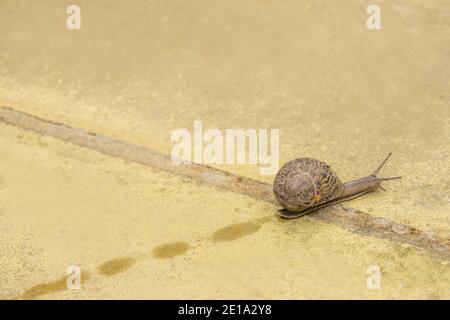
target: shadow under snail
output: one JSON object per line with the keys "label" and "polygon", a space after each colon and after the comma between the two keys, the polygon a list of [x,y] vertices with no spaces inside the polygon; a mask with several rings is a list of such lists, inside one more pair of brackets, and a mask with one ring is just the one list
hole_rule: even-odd
{"label": "shadow under snail", "polygon": [[352,199],[356,198],[366,193],[373,192],[379,188],[383,189],[380,182],[402,178],[398,177],[380,178],[376,176],[391,155],[390,153],[377,169],[370,175],[350,182],[342,183],[337,175],[327,163],[311,158],[300,158],[292,160],[283,165],[275,177],[273,189],[278,203],[285,208],[279,211],[280,215],[285,218],[295,218],[317,210],[321,208]]}

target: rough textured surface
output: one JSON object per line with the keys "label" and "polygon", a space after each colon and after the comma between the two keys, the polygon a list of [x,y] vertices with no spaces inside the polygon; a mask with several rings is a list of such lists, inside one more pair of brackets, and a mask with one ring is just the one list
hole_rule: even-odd
{"label": "rough textured surface", "polygon": [[[81,128],[73,128],[66,125],[48,121],[7,108],[0,106],[0,122],[25,130],[97,151],[103,154],[140,164],[159,171],[165,171],[177,176],[186,177],[196,182],[210,186],[219,190],[230,191],[246,195],[261,200],[277,204],[283,204],[283,200],[279,198],[279,190],[290,183],[286,181],[279,181],[280,175],[285,173],[286,165],[278,172],[274,182],[274,186],[261,182],[207,166],[192,163],[186,164],[174,164],[170,156],[161,154],[148,148],[87,131]],[[445,260],[450,260],[450,239],[431,234],[407,225],[400,224],[387,218],[380,217],[338,205],[328,206],[324,204],[324,210],[315,210],[309,213],[310,216],[364,235],[370,235],[406,244],[412,244],[427,251],[427,252]],[[313,159],[308,160],[318,164],[330,174],[329,165]],[[277,213],[281,216],[291,218],[296,213],[284,210]],[[288,169],[292,163],[299,163],[297,159],[287,163]],[[304,158],[299,162],[305,164]],[[332,176],[338,179],[334,172]],[[298,172],[298,167],[293,169]],[[296,216],[296,218],[307,213]]]}
{"label": "rough textured surface", "polygon": [[[274,217],[275,205],[230,192],[220,192],[175,176],[159,172],[96,152],[0,124],[0,152],[2,159],[0,166],[5,185],[0,193],[2,252],[0,259],[2,298],[292,298],[449,298],[448,286],[449,262],[439,260],[408,245],[358,235],[308,217],[287,222]],[[87,276],[83,277],[82,290],[64,290],[64,277],[67,266],[77,264]],[[368,275],[367,270],[373,264],[382,269],[381,290],[368,290],[366,284]]]}
{"label": "rough textured surface", "polygon": [[[65,27],[67,1],[2,1],[0,5],[0,104],[35,115],[152,148],[166,155],[171,151],[170,133],[177,128],[192,128],[193,120],[202,120],[206,128],[279,128],[281,133],[281,164],[296,157],[313,157],[329,163],[344,182],[371,172],[389,150],[395,154],[381,175],[402,175],[404,179],[387,187],[388,192],[376,192],[345,205],[446,238],[450,236],[449,166],[450,104],[450,9],[446,1],[377,1],[382,10],[382,31],[370,31],[365,27],[367,1],[191,1],[78,1],[82,9],[82,30],[69,32]],[[411,247],[355,234],[308,217],[288,223],[253,221],[273,214],[275,206],[232,193],[218,191],[90,151],[1,125],[0,140],[1,298],[16,297],[32,287],[49,281],[49,288],[58,289],[68,264],[79,264],[91,275],[82,291],[58,291],[51,295],[42,285],[32,292],[47,292],[46,297],[168,297],[323,298],[393,297],[448,298],[449,265]],[[262,177],[255,166],[220,166],[227,171],[270,183],[274,177]],[[367,267],[378,264],[382,271],[382,290],[367,290]],[[186,241],[162,251],[169,256],[187,249],[184,254],[157,260],[152,255],[154,247]],[[110,276],[101,275],[98,268],[102,265]],[[228,234],[222,229],[237,224]]]}

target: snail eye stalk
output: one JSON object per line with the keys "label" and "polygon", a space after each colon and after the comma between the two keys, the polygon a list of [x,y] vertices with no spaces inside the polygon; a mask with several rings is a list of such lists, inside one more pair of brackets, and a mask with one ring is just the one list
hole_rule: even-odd
{"label": "snail eye stalk", "polygon": [[[382,178],[378,178],[377,175],[387,161],[390,157],[393,154],[390,152],[383,162],[379,165],[379,167],[370,175],[375,178],[376,178],[376,181],[386,181],[390,180],[401,179],[401,177],[400,176],[392,177]],[[382,189],[384,190],[383,187]]]}
{"label": "snail eye stalk", "polygon": [[391,180],[400,179],[403,177],[397,176],[395,177],[379,178],[377,176],[377,181],[386,181]]}
{"label": "snail eye stalk", "polygon": [[379,165],[379,166],[371,175],[375,177],[376,177],[379,172],[390,157],[393,154],[390,152],[383,162]]}

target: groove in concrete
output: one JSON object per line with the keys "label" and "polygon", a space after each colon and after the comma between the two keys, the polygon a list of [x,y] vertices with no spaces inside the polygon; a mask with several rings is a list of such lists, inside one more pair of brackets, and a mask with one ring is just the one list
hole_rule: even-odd
{"label": "groove in concrete", "polygon": [[[0,106],[0,121],[17,127],[43,135],[52,137],[109,155],[138,163],[158,170],[162,170],[173,174],[190,178],[201,183],[209,185],[221,190],[225,190],[247,195],[257,199],[276,204],[271,185],[248,178],[235,175],[225,171],[198,164],[174,164],[170,156],[161,154],[148,148],[87,131],[80,128],[74,128],[64,124],[49,121],[6,107]],[[389,219],[372,215],[340,205],[335,205],[308,215],[328,223],[333,224],[355,233],[412,245],[424,250],[440,259],[450,260],[450,239],[437,236],[414,228],[410,226],[397,223]]]}

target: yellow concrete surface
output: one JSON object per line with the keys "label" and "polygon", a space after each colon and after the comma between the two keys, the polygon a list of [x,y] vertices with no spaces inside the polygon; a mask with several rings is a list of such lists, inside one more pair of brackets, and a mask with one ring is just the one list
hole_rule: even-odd
{"label": "yellow concrete surface", "polygon": [[[382,13],[382,30],[370,31],[366,26],[368,1],[257,1],[219,0],[171,1],[78,1],[82,14],[82,29],[69,31],[66,27],[68,1],[0,1],[0,104],[37,116],[142,145],[169,154],[173,146],[169,136],[177,128],[192,128],[194,120],[201,120],[206,128],[280,128],[280,163],[305,155],[329,162],[344,181],[370,173],[390,150],[394,154],[381,176],[401,175],[404,179],[386,184],[387,192],[377,192],[355,200],[345,205],[450,238],[450,143],[450,6],[446,0],[418,1],[377,1]],[[429,298],[450,298],[450,270],[447,261],[440,261],[412,247],[370,237],[363,237],[307,217],[284,223],[273,217],[278,207],[236,194],[218,191],[184,179],[0,124],[0,291],[0,298]],[[85,273],[82,291],[64,291],[64,272],[70,264],[80,265]],[[223,165],[224,170],[271,183],[274,176],[261,176],[256,165]],[[369,290],[366,285],[368,266],[379,265],[382,271],[382,290]]]}
{"label": "yellow concrete surface", "polygon": [[[1,298],[262,298],[450,298],[448,290],[449,263],[432,259],[415,248],[369,237],[362,238],[339,228],[308,218],[287,222],[273,217],[276,206],[233,193],[222,192],[138,165],[102,155],[96,152],[66,144],[51,138],[46,138],[0,124],[1,171],[3,187],[0,192],[2,248]],[[65,290],[63,278],[68,265],[78,265],[87,276],[82,290]],[[367,267],[378,264],[382,271],[381,290],[367,290]]]}

